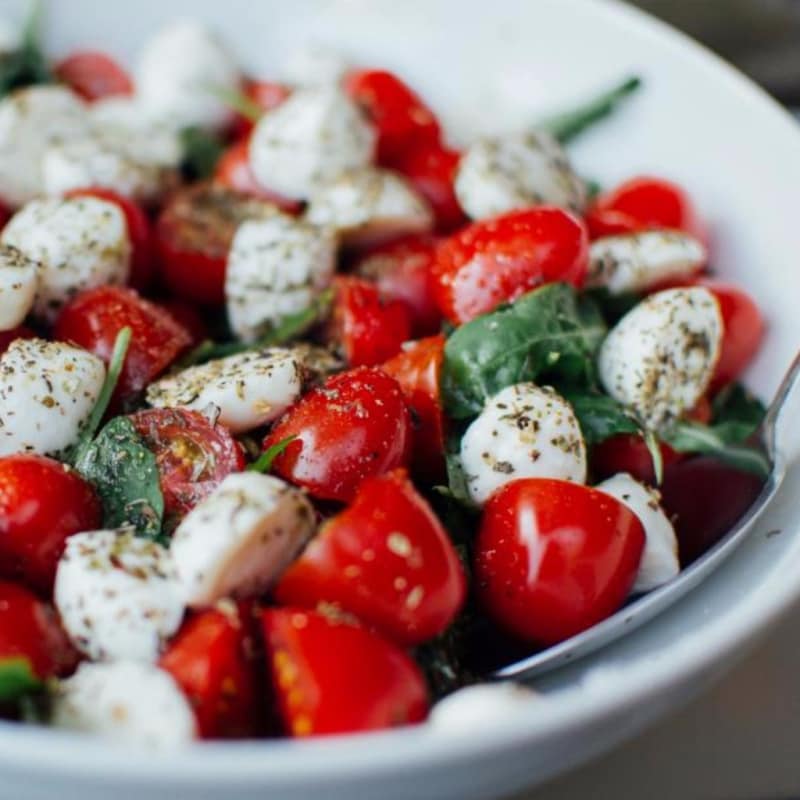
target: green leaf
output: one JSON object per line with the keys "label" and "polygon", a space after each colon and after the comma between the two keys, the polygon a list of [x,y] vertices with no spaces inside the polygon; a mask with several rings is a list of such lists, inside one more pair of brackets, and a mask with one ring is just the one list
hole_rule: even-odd
{"label": "green leaf", "polygon": [[607,324],[612,327],[626,314],[641,302],[642,298],[639,294],[628,292],[620,294],[612,294],[604,287],[586,290],[585,295],[593,300],[600,310]]}
{"label": "green leaf", "polygon": [[39,32],[41,17],[41,1],[32,0],[24,28],[20,46],[17,50],[3,54],[0,58],[0,98],[15,89],[35,84],[52,82],[52,75],[39,43]]}
{"label": "green leaf", "polygon": [[275,459],[286,450],[290,443],[297,438],[296,435],[290,435],[268,448],[260,455],[258,459],[247,467],[247,470],[265,474],[269,472]]}
{"label": "green leaf", "polygon": [[181,131],[181,138],[184,154],[182,165],[182,171],[187,180],[201,180],[211,177],[225,149],[225,145],[219,137],[200,128],[190,127]]}
{"label": "green leaf", "polygon": [[762,422],[766,413],[765,405],[740,384],[730,384],[721,391],[715,398],[712,405],[712,417],[714,424],[727,423],[736,423],[742,426],[742,432],[739,441],[746,439],[755,431]]}
{"label": "green leaf", "polygon": [[577,392],[573,390],[566,390],[561,393],[570,403],[579,422],[586,446],[598,444],[613,436],[620,434],[642,434],[642,429],[638,422],[615,400],[607,395],[596,392]]}
{"label": "green leaf", "polygon": [[661,449],[661,442],[653,430],[645,430],[643,434],[644,442],[651,458],[656,485],[660,485],[663,481],[664,471],[664,466],[663,457]]}
{"label": "green leaf", "polygon": [[233,91],[218,85],[211,85],[204,88],[208,93],[220,101],[231,109],[252,122],[257,122],[264,113],[264,109],[242,92]]}
{"label": "green leaf", "polygon": [[160,540],[164,506],[164,501],[160,486],[159,473],[155,456],[147,446],[128,417],[120,416],[108,422],[97,437],[85,451],[76,465],[79,472],[95,486],[101,499],[104,513],[104,526],[110,528],[133,527],[139,535]]}
{"label": "green leaf", "polygon": [[450,415],[460,420],[479,413],[488,399],[503,388],[520,382],[533,381],[542,376],[563,380],[573,385],[591,387],[596,383],[595,356],[607,328],[593,302],[578,297],[573,288],[565,284],[549,284],[523,296],[513,303],[470,321],[456,330],[446,342],[442,377],[445,407]]}
{"label": "green leaf", "polygon": [[0,662],[0,703],[16,702],[26,695],[39,691],[43,686],[42,682],[36,677],[28,660],[24,658],[2,658]]}
{"label": "green leaf", "polygon": [[622,102],[641,87],[642,81],[637,75],[628,78],[616,86],[585,103],[573,109],[554,115],[539,122],[536,127],[547,131],[561,142],[566,143],[570,141],[598,122],[611,115]]}

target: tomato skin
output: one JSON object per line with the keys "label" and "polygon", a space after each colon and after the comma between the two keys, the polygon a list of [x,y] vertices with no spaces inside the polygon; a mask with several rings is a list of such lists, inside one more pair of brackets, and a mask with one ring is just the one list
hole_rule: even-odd
{"label": "tomato skin", "polygon": [[0,200],[0,232],[4,228],[13,215],[14,212],[8,207]]}
{"label": "tomato skin", "polygon": [[[259,107],[264,112],[270,111],[280,105],[292,93],[289,88],[279,83],[265,80],[246,79],[242,91],[244,96]],[[236,113],[231,133],[235,140],[241,139],[249,136],[255,124],[252,120],[242,114]]]}
{"label": "tomato skin", "polygon": [[88,187],[67,192],[67,197],[89,196],[108,201],[118,206],[124,215],[132,250],[129,284],[138,291],[146,291],[152,282],[155,270],[154,239],[151,223],[143,209],[136,202],[109,189],[98,187]]}
{"label": "tomato skin", "polygon": [[72,342],[90,351],[108,363],[119,331],[128,325],[132,330],[132,336],[121,375],[113,396],[118,404],[137,395],[155,378],[168,368],[173,361],[191,345],[191,335],[169,313],[139,296],[134,290],[107,285],[79,293],[62,309],[54,327],[54,339]]}
{"label": "tomato skin", "polygon": [[22,325],[13,329],[4,331],[0,331],[0,354],[4,353],[13,341],[20,338],[28,339],[37,337],[36,333],[26,326]]}
{"label": "tomato skin", "polygon": [[444,316],[454,324],[462,324],[545,283],[560,281],[580,287],[585,279],[588,263],[588,237],[583,223],[575,216],[559,208],[542,206],[512,212],[490,219],[477,222],[441,242],[431,272],[432,292]]}
{"label": "tomato skin", "polygon": [[203,317],[197,307],[189,303],[173,298],[159,299],[157,305],[165,310],[190,334],[192,347],[199,345],[210,338],[209,330]]}
{"label": "tomato skin", "polygon": [[379,364],[399,352],[403,343],[411,337],[410,313],[406,304],[397,300],[385,302],[381,299],[377,288],[369,282],[360,278],[338,276],[334,281],[336,293],[328,334],[331,341],[335,342],[348,364],[353,367]]}
{"label": "tomato skin", "polygon": [[446,421],[442,408],[440,378],[444,355],[445,336],[441,334],[411,343],[400,353],[382,365],[382,369],[395,379],[401,387],[412,414],[412,470],[415,475],[431,485],[445,480],[445,464],[444,460]]}
{"label": "tomato skin", "polygon": [[466,582],[458,556],[439,520],[414,488],[403,469],[364,481],[349,507],[327,522],[301,555],[285,573],[275,590],[275,596],[279,604],[314,609],[321,603],[331,603],[401,646],[411,647],[429,640],[447,628],[463,604],[466,592]]}
{"label": "tomato skin", "polygon": [[256,649],[251,629],[252,609],[251,604],[232,604],[198,612],[187,619],[160,659],[159,666],[171,674],[188,698],[194,710],[201,737],[207,739],[252,737],[259,733],[263,723],[263,711],[258,697],[255,653]]}
{"label": "tomato skin", "polygon": [[411,435],[411,422],[400,387],[396,381],[377,368],[361,367],[328,378],[322,386],[312,389],[281,419],[264,440],[265,449],[290,436],[296,437],[273,463],[273,472],[286,480],[304,487],[316,498],[347,502],[352,499],[362,481],[406,464],[409,456]]}
{"label": "tomato skin", "polygon": [[416,337],[428,336],[438,332],[441,326],[442,316],[429,291],[429,274],[435,255],[435,239],[423,236],[411,236],[373,249],[360,258],[355,266],[355,273],[375,283],[382,299],[386,301],[402,301],[409,307],[412,319],[411,324],[412,334]]}
{"label": "tomato skin", "polygon": [[102,520],[102,510],[100,502],[92,486],[75,471],[53,459],[34,454],[20,454],[0,458],[0,576],[19,580],[47,597],[52,593],[57,564],[68,537],[76,533],[100,528]]}
{"label": "tomato skin", "polygon": [[112,58],[104,52],[86,50],[73,53],[55,65],[54,72],[58,81],[66,84],[85,100],[90,102],[112,96],[131,96],[134,90],[133,83],[128,73]]}
{"label": "tomato skin", "polygon": [[271,678],[287,733],[296,737],[323,734],[362,732],[421,722],[427,716],[428,702],[425,682],[416,664],[399,648],[359,626],[339,620],[332,620],[318,613],[288,609],[270,609],[263,612],[262,622]]}
{"label": "tomato skin", "polygon": [[130,416],[137,431],[144,439],[148,447],[156,456],[161,488],[164,497],[166,526],[171,528],[202,500],[212,493],[228,474],[245,470],[245,458],[241,447],[224,426],[212,423],[200,413],[186,409],[144,409]]}
{"label": "tomato skin", "polygon": [[401,155],[417,147],[438,143],[441,133],[439,123],[432,112],[415,92],[390,71],[366,69],[350,72],[345,78],[344,87],[349,96],[362,107],[378,131],[377,158],[379,164],[389,166]]}
{"label": "tomato skin", "polygon": [[587,629],[616,611],[622,604],[635,580],[645,541],[644,529],[635,514],[619,501],[592,488],[555,479],[520,479],[505,485],[491,497],[485,507],[475,549],[475,574],[479,595],[488,612],[502,627],[525,640],[543,644],[554,644]]}
{"label": "tomato skin", "polygon": [[704,241],[707,237],[705,226],[698,216],[690,197],[680,186],[664,179],[647,176],[639,176],[626,181],[613,190],[598,197],[586,214],[586,222],[592,239],[613,235],[631,233],[652,228],[665,228],[682,230]]}
{"label": "tomato skin", "polygon": [[[654,486],[657,482],[650,452],[643,438],[637,434],[617,434],[593,446],[589,453],[591,475],[598,481],[603,480],[621,472],[628,473],[637,480]],[[665,468],[681,460],[684,456],[664,442],[660,442],[661,458]]]}

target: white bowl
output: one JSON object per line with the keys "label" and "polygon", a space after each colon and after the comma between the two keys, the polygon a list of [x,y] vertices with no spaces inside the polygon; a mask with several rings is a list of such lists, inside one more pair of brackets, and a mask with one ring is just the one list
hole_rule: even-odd
{"label": "white bowl", "polygon": [[[573,150],[583,172],[608,184],[642,170],[675,178],[689,188],[714,226],[714,263],[720,274],[746,286],[759,300],[771,323],[768,341],[750,376],[750,385],[767,398],[799,345],[800,255],[800,132],[791,119],[747,80],[691,41],[640,13],[618,3],[583,0],[337,0],[259,0],[141,0],[129,4],[80,0],[51,2],[48,37],[55,53],[80,45],[98,45],[129,59],[145,35],[167,18],[183,15],[205,18],[232,40],[249,66],[270,76],[293,48],[309,40],[340,46],[360,62],[397,68],[441,110],[455,137],[520,125],[633,71],[644,75],[647,89],[616,118],[585,137]],[[615,744],[720,675],[800,592],[800,509],[792,508],[800,487],[800,469],[791,470],[785,488],[744,546],[707,582],[640,632],[540,682],[548,696],[509,717],[487,719],[480,729],[444,736],[422,727],[373,736],[298,742],[203,744],[178,754],[164,755],[119,749],[100,741],[46,730],[0,725],[0,795],[18,800],[59,795],[87,800],[253,798],[470,798],[496,796],[543,780]],[[799,429],[785,443],[796,456]],[[21,7],[15,2],[0,2],[0,12]]]}

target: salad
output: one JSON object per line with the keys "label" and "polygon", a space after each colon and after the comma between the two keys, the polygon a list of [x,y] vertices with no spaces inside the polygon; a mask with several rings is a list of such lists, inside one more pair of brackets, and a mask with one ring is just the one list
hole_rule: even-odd
{"label": "salad", "polygon": [[53,63],[40,52],[34,21],[0,37],[0,686],[0,715],[157,747],[196,740],[352,733],[415,723],[458,724],[488,702],[518,702],[523,688],[474,686],[500,665],[584,631],[675,576],[723,535],[757,495],[769,467],[754,439],[764,408],[737,381],[759,348],[765,324],[754,300],[724,279],[707,224],[684,189],[663,177],[634,176],[617,186],[600,187],[572,166],[567,146],[640,90],[635,77],[571,111],[506,132],[455,147],[422,96],[393,73],[325,51],[305,51],[277,77],[247,74],[228,47],[197,22],[171,23],[144,44],[132,75],[106,53],[81,51]]}

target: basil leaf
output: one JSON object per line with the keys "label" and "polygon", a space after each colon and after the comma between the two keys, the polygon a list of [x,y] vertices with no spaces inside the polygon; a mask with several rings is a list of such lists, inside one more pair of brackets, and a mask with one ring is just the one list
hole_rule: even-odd
{"label": "basil leaf", "polygon": [[520,382],[533,381],[542,375],[565,380],[573,385],[592,386],[596,383],[595,356],[607,328],[593,302],[578,297],[573,288],[565,284],[548,284],[521,297],[512,304],[479,317],[458,328],[446,342],[442,377],[444,403],[449,415],[459,419],[479,414],[488,399],[503,388]]}
{"label": "basil leaf", "polygon": [[275,459],[286,450],[290,443],[297,438],[296,435],[290,435],[265,450],[258,458],[258,459],[248,466],[247,470],[265,474],[269,472]]}
{"label": "basil leaf", "polygon": [[563,392],[563,396],[569,401],[578,420],[586,445],[591,446],[600,443],[613,436],[620,434],[642,434],[642,429],[638,422],[615,400],[608,395],[597,393],[578,393],[568,390]]}
{"label": "basil leaf", "polygon": [[43,684],[35,675],[28,660],[24,658],[2,658],[0,662],[0,703],[16,702],[24,696],[41,690]]}
{"label": "basil leaf", "polygon": [[730,384],[721,391],[715,398],[712,405],[712,417],[714,424],[729,423],[736,423],[742,426],[742,431],[749,431],[740,435],[740,441],[746,439],[756,430],[763,420],[766,413],[763,403],[750,393],[740,384]]}
{"label": "basil leaf", "polygon": [[182,130],[180,134],[184,152],[181,170],[187,180],[202,180],[212,176],[218,162],[222,156],[225,148],[221,139],[217,136],[197,127],[190,127]]}
{"label": "basil leaf", "polygon": [[50,69],[39,45],[39,32],[41,13],[41,3],[37,0],[31,3],[27,21],[24,28],[20,46],[17,50],[3,54],[0,58],[0,98],[15,89],[35,84],[47,83],[52,81],[52,75]]}
{"label": "basil leaf", "polygon": [[103,506],[105,528],[133,527],[139,535],[160,540],[164,506],[156,457],[145,444],[129,417],[119,416],[108,422],[75,465],[81,474],[94,485],[98,492]]}
{"label": "basil leaf", "polygon": [[642,298],[639,294],[628,292],[620,294],[612,294],[604,287],[586,290],[585,295],[593,300],[600,310],[607,324],[612,327],[626,314],[641,302]]}

